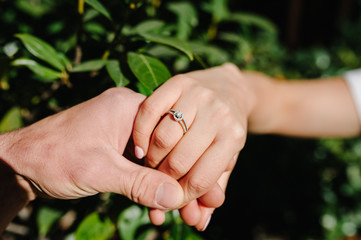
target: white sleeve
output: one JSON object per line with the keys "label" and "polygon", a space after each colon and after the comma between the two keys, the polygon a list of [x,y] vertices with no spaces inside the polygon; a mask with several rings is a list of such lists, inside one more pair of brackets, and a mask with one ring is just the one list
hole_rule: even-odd
{"label": "white sleeve", "polygon": [[350,89],[351,94],[358,112],[358,115],[361,122],[361,69],[355,69],[357,70],[352,70],[345,73],[344,77]]}

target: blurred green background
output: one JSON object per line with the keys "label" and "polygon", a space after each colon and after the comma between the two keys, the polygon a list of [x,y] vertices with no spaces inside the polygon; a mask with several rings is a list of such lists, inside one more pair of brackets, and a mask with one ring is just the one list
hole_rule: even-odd
{"label": "blurred green background", "polygon": [[[132,66],[130,58],[142,54],[148,57],[153,67],[165,66],[164,76],[175,74],[217,65],[227,62],[233,62],[242,69],[257,70],[281,79],[314,78],[343,74],[347,70],[361,67],[361,0],[284,0],[276,1],[202,0],[198,1],[174,0],[84,0],[0,0],[0,133],[24,126],[90,98],[113,86],[126,86],[147,95],[167,79],[157,79],[157,86],[151,86]],[[102,194],[84,199],[71,201],[37,199],[19,214],[4,235],[4,239],[256,239],[361,239],[361,139],[297,139],[278,136],[256,136],[250,135],[245,148],[241,153],[229,184],[224,205],[215,211],[206,232],[200,233],[182,223],[177,212],[168,213],[166,223],[160,227],[150,226],[145,209],[132,203],[123,197],[110,194]],[[35,42],[45,47],[45,41],[54,48],[54,54],[47,59],[40,56],[45,53],[33,51],[30,45]],[[50,60],[64,64],[57,68]]]}

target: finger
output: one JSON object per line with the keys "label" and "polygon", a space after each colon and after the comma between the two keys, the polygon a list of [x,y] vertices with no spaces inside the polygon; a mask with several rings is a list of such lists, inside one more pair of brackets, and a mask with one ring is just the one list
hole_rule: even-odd
{"label": "finger", "polygon": [[[217,208],[219,207],[224,203],[225,199],[225,190],[217,183],[221,180],[218,180],[216,184],[212,187],[212,189],[200,197],[199,196],[198,201],[202,203],[205,206],[212,208]],[[220,179],[222,178],[223,174],[222,175]]]}
{"label": "finger", "polygon": [[[209,224],[213,213],[216,207],[212,207],[209,203],[208,197],[209,198],[214,198],[214,196],[211,196],[215,193],[210,191],[198,199],[198,201],[202,204],[199,204],[199,210],[201,214],[201,216],[198,222],[194,226],[200,231],[205,231]],[[228,172],[223,173],[219,180],[217,181],[217,185],[222,192],[225,193],[225,191],[229,178],[231,174],[231,171],[226,171]]]}
{"label": "finger", "polygon": [[150,144],[147,151],[146,162],[149,166],[154,168],[158,166],[161,161],[165,158],[182,138],[190,133],[192,124],[196,114],[196,109],[195,107],[185,103],[189,102],[190,99],[195,99],[188,95],[184,97],[171,108],[177,111],[181,111],[183,115],[184,121],[188,128],[189,129],[185,135],[181,123],[175,120],[172,114],[168,113],[164,117],[160,122],[152,134]]}
{"label": "finger", "polygon": [[194,226],[201,221],[201,212],[197,199],[194,199],[182,208],[179,211],[181,217],[186,224],[190,226]]}
{"label": "finger", "polygon": [[98,165],[92,166],[93,170],[82,173],[83,177],[81,178],[87,185],[96,187],[98,192],[114,192],[125,196],[137,203],[148,207],[161,209],[164,210],[179,208],[183,202],[183,190],[177,181],[169,176],[159,171],[138,165],[128,160],[116,153],[114,153],[112,157],[113,164],[107,163],[104,161],[99,161]]}
{"label": "finger", "polygon": [[179,179],[185,175],[192,167],[213,142],[216,136],[217,128],[216,123],[206,119],[210,119],[210,112],[205,111],[205,113],[201,112],[197,115],[192,125],[192,128],[185,134],[164,161],[159,165],[158,169],[163,172],[176,179]]}
{"label": "finger", "polygon": [[150,138],[153,131],[159,121],[163,115],[167,113],[170,108],[175,104],[180,97],[182,92],[182,81],[177,80],[183,76],[176,76],[169,80],[165,83],[147,99],[141,105],[134,123],[133,133],[133,137],[135,145],[135,151],[138,158],[143,158],[147,154]]}
{"label": "finger", "polygon": [[158,226],[163,224],[165,220],[165,211],[158,209],[150,208],[148,213],[149,217],[150,220],[153,224]]}
{"label": "finger", "polygon": [[180,184],[181,184],[184,190],[185,196],[185,202],[192,200],[201,196],[208,192],[213,186],[224,172],[228,169],[229,164],[235,155],[238,151],[238,144],[235,144],[232,140],[227,138],[225,135],[221,137],[217,137],[212,144],[187,174],[185,177],[180,180]]}
{"label": "finger", "polygon": [[206,207],[201,204],[199,204],[199,208],[201,213],[201,217],[199,222],[195,225],[193,226],[199,231],[205,231],[209,224],[211,220],[212,216],[213,213],[215,209],[213,208]]}
{"label": "finger", "polygon": [[195,199],[190,202],[182,208],[179,211],[182,218],[185,223],[191,226],[199,225],[201,221],[204,217],[202,217],[202,213],[200,208],[200,204],[203,206],[210,208],[215,208],[220,206],[224,201],[224,192],[222,188],[217,184],[215,184],[215,186],[205,195],[201,197],[204,199],[198,198],[200,199]]}

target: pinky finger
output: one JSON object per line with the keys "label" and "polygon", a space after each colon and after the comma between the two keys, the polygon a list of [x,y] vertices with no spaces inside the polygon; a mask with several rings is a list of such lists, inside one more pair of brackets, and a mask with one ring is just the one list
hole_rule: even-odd
{"label": "pinky finger", "polygon": [[150,208],[149,211],[148,216],[149,214],[149,218],[152,223],[153,224],[158,226],[163,224],[165,220],[165,211],[158,209],[154,209]]}
{"label": "pinky finger", "polygon": [[[205,206],[204,204],[200,203],[199,205],[199,209],[201,213],[201,217],[199,221],[195,226],[197,230],[201,231],[205,231],[209,224],[213,213],[215,209],[215,208]],[[225,192],[229,178],[231,174],[231,171],[226,171],[228,172],[223,173],[217,182],[219,187]],[[210,197],[208,193],[206,193],[206,194],[199,198],[199,202],[203,202],[206,203],[208,198]]]}

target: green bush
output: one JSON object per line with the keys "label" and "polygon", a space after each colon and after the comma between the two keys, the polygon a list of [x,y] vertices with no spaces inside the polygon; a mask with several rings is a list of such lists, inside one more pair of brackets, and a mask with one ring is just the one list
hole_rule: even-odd
{"label": "green bush", "polygon": [[[343,28],[342,39],[333,43],[332,47],[317,47],[289,53],[279,42],[277,27],[270,21],[258,15],[230,8],[227,0],[180,1],[142,0],[81,0],[77,1],[27,0],[2,0],[0,4],[0,85],[1,93],[0,117],[0,133],[26,125],[88,99],[113,86],[125,86],[147,95],[175,74],[218,65],[227,62],[233,62],[242,69],[262,71],[272,76],[284,78],[316,77],[340,74],[348,69],[360,67],[361,39],[361,20]],[[232,177],[225,206],[216,212],[208,232],[200,234],[183,224],[176,211],[168,213],[166,223],[160,227],[152,227],[147,216],[147,209],[133,204],[121,196],[110,194],[101,194],[81,200],[68,201],[39,199],[30,204],[31,214],[26,219],[19,217],[15,221],[28,227],[31,231],[23,238],[79,239],[230,239],[236,234],[245,239],[258,238],[264,234],[281,236],[292,239],[337,239],[341,237],[355,235],[361,225],[361,205],[357,201],[361,191],[360,158],[360,140],[300,140],[271,136],[250,136],[246,149],[242,154]],[[234,216],[240,221],[234,223]]]}

